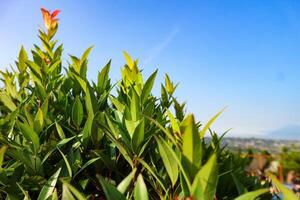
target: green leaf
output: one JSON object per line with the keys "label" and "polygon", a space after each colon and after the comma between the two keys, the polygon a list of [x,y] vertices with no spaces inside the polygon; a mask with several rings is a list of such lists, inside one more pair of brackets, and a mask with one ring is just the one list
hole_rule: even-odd
{"label": "green leaf", "polygon": [[99,157],[95,158],[93,158],[88,161],[82,166],[78,172],[76,172],[76,174],[72,177],[73,179],[79,174],[86,168],[90,165],[94,163],[95,162],[101,158]]}
{"label": "green leaf", "polygon": [[280,182],[274,175],[270,174],[268,174],[269,178],[271,178],[272,182],[280,191],[283,195],[284,199],[291,200],[298,200],[297,196],[295,194],[292,190],[290,190],[287,188],[282,184]]}
{"label": "green leaf", "polygon": [[72,107],[72,120],[74,124],[78,127],[80,127],[83,117],[83,107],[81,102],[79,96],[76,96],[74,103]]}
{"label": "green leaf", "polygon": [[22,192],[24,196],[23,200],[30,200],[31,199],[28,193],[28,191],[26,191],[17,181],[16,183],[18,187],[19,187]]}
{"label": "green leaf", "polygon": [[35,62],[29,61],[27,61],[26,64],[28,65],[32,72],[33,72],[40,77],[38,78],[41,79],[42,79],[42,73],[40,67],[41,66],[38,66]]}
{"label": "green leaf", "polygon": [[0,92],[0,101],[11,111],[13,111],[17,108],[15,104],[11,98],[8,94],[4,92]]}
{"label": "green leaf", "polygon": [[136,121],[140,119],[141,108],[140,104],[140,100],[138,94],[134,91],[136,90],[132,90],[132,95],[130,105],[131,119],[134,121]]}
{"label": "green leaf", "polygon": [[[186,170],[181,163],[173,149],[169,146],[165,140],[160,137],[155,137],[156,141],[161,144],[161,146],[171,154],[174,161],[176,161],[177,164],[181,171],[180,171],[186,182],[186,184],[189,190],[191,189],[191,184],[187,175]],[[175,164],[174,162],[173,164]]]}
{"label": "green leaf", "polygon": [[163,126],[156,120],[148,116],[144,115],[147,119],[148,119],[153,123],[166,134],[173,144],[176,145],[177,143],[173,135]]}
{"label": "green leaf", "polygon": [[240,195],[245,193],[248,192],[246,187],[242,184],[233,172],[231,172],[231,176],[232,176],[234,182],[239,194],[240,194]]}
{"label": "green leaf", "polygon": [[101,71],[100,73],[99,71],[98,78],[98,87],[100,91],[98,92],[103,93],[105,91],[106,85],[107,87],[109,76],[108,78],[111,62],[111,60],[109,60],[109,61]]}
{"label": "green leaf", "polygon": [[0,150],[0,172],[2,169],[3,162],[4,160],[4,156],[6,151],[8,147],[6,146],[2,146]]}
{"label": "green leaf", "polygon": [[58,190],[54,189],[53,194],[51,196],[51,200],[59,200],[58,197],[57,191]]}
{"label": "green leaf", "polygon": [[206,132],[212,124],[218,117],[226,108],[226,107],[224,108],[220,111],[213,117],[212,117],[202,130],[201,130],[199,134],[201,139],[202,138],[203,138]]}
{"label": "green leaf", "polygon": [[200,169],[195,178],[192,185],[192,196],[198,200],[203,200],[201,199],[209,200],[213,200],[216,191],[218,179],[218,177],[217,156],[215,152],[209,159],[205,165]]}
{"label": "green leaf", "polygon": [[95,114],[96,110],[96,108],[95,108],[97,103],[94,93],[90,85],[88,83],[87,86],[85,94],[85,103],[88,116],[93,116]]}
{"label": "green leaf", "polygon": [[60,66],[61,62],[61,60],[56,60],[55,62],[50,65],[52,66],[49,66],[49,70],[48,73],[52,73],[54,71]]}
{"label": "green leaf", "polygon": [[149,200],[148,194],[147,190],[146,185],[144,182],[143,178],[141,174],[139,174],[137,180],[134,190],[134,199],[137,200]]}
{"label": "green leaf", "polygon": [[34,121],[34,128],[35,132],[40,133],[42,131],[44,124],[44,120],[43,113],[41,109],[42,108],[38,108],[38,112],[36,114]]}
{"label": "green leaf", "polygon": [[141,96],[141,103],[144,104],[150,94],[154,84],[155,79],[157,74],[157,69],[148,79],[145,84],[142,91]]}
{"label": "green leaf", "polygon": [[176,163],[176,158],[172,152],[171,152],[169,147],[168,149],[168,145],[160,140],[157,140],[158,148],[159,152],[165,167],[168,174],[171,180],[173,187],[176,183],[178,178],[179,173],[178,170],[178,166]]}
{"label": "green leaf", "polygon": [[63,180],[61,180],[63,184],[62,199],[63,200],[86,200],[86,199],[83,194],[82,194],[74,187],[69,183],[67,181]]}
{"label": "green leaf", "polygon": [[92,45],[91,47],[87,48],[83,54],[81,58],[81,64],[86,61],[89,54],[93,47]]}
{"label": "green leaf", "polygon": [[178,85],[177,83],[174,87],[174,84],[170,79],[167,73],[165,76],[165,88],[167,92],[171,95],[173,94],[175,90]]}
{"label": "green leaf", "polygon": [[141,120],[138,126],[136,127],[132,137],[132,145],[133,149],[137,154],[138,152],[138,150],[141,145],[144,141],[144,132],[145,132],[144,128],[145,124],[144,126],[144,120]]}
{"label": "green leaf", "polygon": [[175,118],[169,110],[165,111],[167,112],[167,115],[170,121],[173,131],[176,133],[176,132],[179,133],[181,132],[179,126],[179,125]]}
{"label": "green leaf", "polygon": [[73,137],[61,139],[56,145],[55,148],[54,148],[47,152],[47,153],[44,157],[42,161],[43,164],[48,158],[57,148],[57,147],[59,148],[63,146],[75,138],[77,136],[73,136]]}
{"label": "green leaf", "polygon": [[125,108],[125,105],[121,103],[118,99],[112,96],[110,96],[110,99],[111,101],[118,111],[123,112]]}
{"label": "green leaf", "polygon": [[118,191],[122,193],[123,194],[125,193],[130,184],[131,184],[136,172],[136,168],[134,168],[131,173],[120,182],[117,187]]}
{"label": "green leaf", "polygon": [[134,66],[134,62],[130,56],[126,51],[123,51],[123,54],[125,58],[127,64],[130,69],[132,70]]}
{"label": "green leaf", "polygon": [[[234,199],[235,200],[255,200],[260,196],[263,194],[267,193],[268,191],[269,193],[269,189],[259,189],[251,192],[249,192]],[[293,199],[289,199],[287,200],[291,200]]]}
{"label": "green leaf", "polygon": [[56,125],[57,132],[61,140],[65,138],[65,135],[61,126],[56,122],[55,123],[55,127]]}
{"label": "green leaf", "polygon": [[52,195],[56,185],[57,181],[58,178],[61,170],[61,168],[59,168],[49,179],[43,187],[40,192],[38,198],[38,200],[44,200],[51,196]]}
{"label": "green leaf", "polygon": [[184,156],[188,159],[188,161],[198,167],[199,167],[202,158],[202,154],[201,149],[202,149],[201,144],[201,140],[198,134],[197,129],[193,115],[188,115],[182,123],[181,126],[183,130],[182,141],[182,152]]}
{"label": "green leaf", "polygon": [[61,151],[58,147],[57,148],[62,156],[68,171],[70,179],[71,177],[72,179],[72,169],[67,158],[66,157]]}
{"label": "green leaf", "polygon": [[39,137],[37,133],[30,127],[27,124],[19,122],[18,124],[23,135],[26,139],[27,140],[31,142],[32,142],[33,146],[33,151],[34,149],[35,155],[38,151],[40,146]]}
{"label": "green leaf", "polygon": [[144,168],[146,168],[149,173],[153,176],[163,189],[166,193],[167,191],[167,190],[165,186],[162,181],[162,177],[161,179],[154,171],[143,159],[137,158],[138,161],[140,161],[138,162],[142,164]]}
{"label": "green leaf", "polygon": [[132,138],[135,131],[135,130],[139,124],[140,123],[139,121],[125,120],[125,125],[128,132],[131,138]]}
{"label": "green leaf", "polygon": [[28,59],[27,54],[23,46],[22,46],[20,51],[19,54],[18,60],[19,60],[18,64],[18,68],[21,73],[25,72],[27,67],[26,63]]}
{"label": "green leaf", "polygon": [[82,142],[84,147],[86,147],[91,139],[91,135],[92,127],[94,119],[94,116],[93,115],[89,115],[86,121],[84,128],[82,132],[83,133],[82,138]]}
{"label": "green leaf", "polygon": [[118,190],[118,189],[106,181],[103,177],[99,176],[97,177],[100,182],[100,183],[102,187],[107,200],[126,200],[125,196],[119,191]]}

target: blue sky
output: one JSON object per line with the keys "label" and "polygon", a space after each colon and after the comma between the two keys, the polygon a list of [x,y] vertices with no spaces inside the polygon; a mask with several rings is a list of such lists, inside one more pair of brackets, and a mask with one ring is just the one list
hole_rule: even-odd
{"label": "blue sky", "polygon": [[[173,81],[180,83],[176,95],[180,100],[187,101],[188,112],[194,112],[198,120],[205,122],[219,110],[228,105],[227,109],[214,125],[214,129],[220,132],[233,128],[228,136],[264,136],[277,130],[283,130],[287,127],[300,127],[300,15],[300,1],[252,0],[246,1],[216,1],[212,0],[202,1],[174,1],[169,0],[161,1],[156,0],[150,1],[126,0],[88,1],[54,0],[50,1],[20,0],[0,1],[0,69],[4,69],[14,62],[22,43],[29,51],[33,43],[38,43],[37,32],[38,26],[42,26],[42,19],[39,8],[43,7],[53,10],[57,8],[61,10],[59,22],[60,26],[57,36],[64,45],[66,60],[68,54],[80,55],[89,45],[96,45],[90,57],[90,64],[88,74],[91,79],[95,79],[97,71],[102,68],[111,57],[112,61],[112,80],[118,80],[120,73],[120,68],[124,61],[121,51],[126,50],[134,57],[139,58],[146,77],[157,68],[159,69],[159,81],[163,80],[164,73],[168,73]],[[159,93],[159,86],[157,82],[155,92]]]}

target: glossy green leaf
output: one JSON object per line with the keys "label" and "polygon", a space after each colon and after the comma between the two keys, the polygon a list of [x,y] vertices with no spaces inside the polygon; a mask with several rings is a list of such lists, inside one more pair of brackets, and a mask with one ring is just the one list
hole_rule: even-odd
{"label": "glossy green leaf", "polygon": [[192,196],[197,200],[203,200],[201,199],[209,200],[213,200],[216,192],[218,180],[218,176],[217,157],[215,153],[209,158],[209,159],[205,165],[200,169],[195,178],[192,185]]}
{"label": "glossy green leaf", "polygon": [[174,83],[172,82],[171,81],[167,73],[165,76],[165,88],[167,92],[171,95],[173,94],[177,86],[174,86]]}
{"label": "glossy green leaf", "polygon": [[72,107],[72,120],[74,124],[78,127],[80,126],[83,118],[83,107],[81,102],[79,96],[76,96],[75,100]]}
{"label": "glossy green leaf", "polygon": [[168,174],[171,180],[173,187],[176,183],[178,178],[179,173],[178,169],[178,165],[176,163],[176,158],[172,152],[166,143],[161,141],[162,140],[157,140],[158,148],[159,152],[165,167]]}
{"label": "glossy green leaf", "polygon": [[146,186],[146,185],[141,174],[139,174],[137,180],[134,190],[134,199],[137,200],[149,200],[148,193]]}
{"label": "glossy green leaf", "polygon": [[81,77],[78,75],[74,73],[73,74],[73,75],[81,87],[84,92],[86,93],[87,91],[87,84],[85,80]]}
{"label": "glossy green leaf", "polygon": [[134,62],[130,56],[127,52],[123,51],[123,54],[125,58],[127,64],[130,69],[132,70],[134,66]]}
{"label": "glossy green leaf", "polygon": [[144,131],[145,125],[144,120],[141,120],[138,126],[136,127],[132,137],[132,146],[135,152],[138,153],[138,150],[140,146],[141,146],[144,141],[144,135],[145,129]]}
{"label": "glossy green leaf", "polygon": [[33,72],[37,75],[39,76],[37,77],[41,79],[42,77],[41,67],[36,64],[36,63],[31,61],[27,61],[26,63]]}
{"label": "glossy green leaf", "polygon": [[132,183],[134,176],[135,178],[136,168],[134,168],[131,173],[120,182],[117,187],[118,191],[122,193],[123,194],[125,193],[127,189],[130,185]]}
{"label": "glossy green leaf", "polygon": [[136,121],[140,119],[141,112],[140,99],[138,95],[135,91],[136,90],[132,90],[132,95],[130,103],[130,107],[131,119],[134,121]]}
{"label": "glossy green leaf", "polygon": [[135,131],[135,130],[139,124],[140,123],[139,121],[125,120],[125,125],[129,134],[131,137],[132,138]]}
{"label": "glossy green leaf", "polygon": [[108,78],[111,62],[111,60],[110,60],[101,71],[100,73],[99,71],[98,78],[98,86],[100,90],[100,93],[103,93],[108,83],[109,76]]}
{"label": "glossy green leaf", "polygon": [[[255,200],[260,196],[263,194],[267,193],[268,191],[269,193],[269,189],[259,189],[251,192],[249,192],[238,197],[233,200]],[[293,199],[289,199],[287,200],[291,200]]]}
{"label": "glossy green leaf", "polygon": [[0,171],[1,171],[4,159],[4,156],[6,151],[8,147],[6,146],[2,146],[0,149]]}
{"label": "glossy green leaf", "polygon": [[58,190],[54,189],[53,194],[52,194],[50,199],[53,200],[59,200],[58,197],[57,191]]}
{"label": "glossy green leaf", "polygon": [[38,108],[38,112],[36,114],[34,121],[34,128],[35,132],[40,133],[42,131],[44,124],[44,118],[43,113],[41,109],[42,108]]}
{"label": "glossy green leaf", "polygon": [[58,134],[60,138],[60,139],[64,139],[65,137],[64,131],[63,130],[61,126],[56,122],[55,123],[56,129]]}
{"label": "glossy green leaf", "polygon": [[87,60],[87,58],[93,48],[93,46],[92,46],[88,48],[87,48],[83,54],[81,58],[81,63],[82,63]]}
{"label": "glossy green leaf", "polygon": [[6,95],[8,94],[4,92],[0,92],[0,101],[11,111],[13,111],[17,108],[15,104],[9,95]]}
{"label": "glossy green leaf", "polygon": [[171,124],[171,126],[172,128],[175,133],[179,133],[181,132],[180,129],[179,125],[172,113],[168,110],[166,112]]}
{"label": "glossy green leaf", "polygon": [[52,195],[56,185],[57,181],[58,178],[61,170],[61,168],[59,168],[49,179],[43,187],[40,192],[38,198],[38,200],[44,200],[48,198]]}
{"label": "glossy green leaf", "polygon": [[188,115],[185,119],[181,125],[183,130],[182,137],[182,149],[183,155],[187,158],[190,163],[195,165],[195,166],[199,167],[202,157],[202,152],[201,141],[197,131],[197,129],[193,115]]}
{"label": "glossy green leaf", "polygon": [[211,118],[208,122],[202,129],[199,134],[201,139],[202,138],[203,138],[205,134],[212,124],[218,117],[226,108],[223,108],[222,110],[218,112],[215,116]]}
{"label": "glossy green leaf", "polygon": [[28,125],[24,123],[19,122],[18,124],[23,135],[26,139],[27,140],[33,144],[33,149],[35,153],[37,153],[39,149],[40,145],[39,137],[37,133]]}
{"label": "glossy green leaf", "polygon": [[118,111],[123,112],[125,108],[125,105],[121,103],[118,99],[112,96],[110,96],[110,99],[111,101]]}
{"label": "glossy green leaf", "polygon": [[19,54],[18,61],[19,59],[18,66],[18,67],[21,73],[25,72],[27,67],[26,63],[28,59],[27,53],[26,52],[23,46],[22,46],[20,51]]}
{"label": "glossy green leaf", "polygon": [[146,81],[141,94],[141,103],[144,104],[150,94],[154,84],[155,79],[157,74],[157,70],[146,80],[148,81]]}
{"label": "glossy green leaf", "polygon": [[64,180],[62,180],[63,185],[62,196],[62,200],[86,200],[85,196],[79,192],[76,188],[71,185],[71,184]]}
{"label": "glossy green leaf", "polygon": [[191,187],[191,184],[189,180],[188,176],[186,172],[186,170],[181,163],[179,159],[174,151],[167,142],[160,137],[155,137],[155,138],[158,144],[159,142],[161,146],[162,147],[169,152],[169,153],[172,157],[175,162],[174,164],[173,162],[173,166],[175,163],[177,164],[179,168],[181,173],[185,180],[188,188],[190,191]]}
{"label": "glossy green leaf", "polygon": [[162,178],[158,176],[155,172],[143,159],[137,158],[138,161],[140,161],[138,162],[142,164],[144,168],[146,168],[148,172],[152,175],[162,188],[166,193],[167,191],[167,190],[163,182]]}
{"label": "glossy green leaf", "polygon": [[64,161],[67,168],[68,174],[69,172],[69,177],[72,178],[72,169],[70,164],[68,160],[61,150],[58,148],[57,148],[62,156]]}
{"label": "glossy green leaf", "polygon": [[86,147],[91,139],[91,134],[92,128],[94,117],[95,116],[92,115],[88,116],[88,117],[84,126],[84,128],[82,132],[82,138],[83,146]]}

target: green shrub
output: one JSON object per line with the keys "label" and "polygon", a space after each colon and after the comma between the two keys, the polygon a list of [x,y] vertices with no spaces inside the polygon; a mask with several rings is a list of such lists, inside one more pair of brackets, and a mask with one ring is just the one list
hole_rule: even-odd
{"label": "green shrub", "polygon": [[[11,71],[1,72],[4,86],[0,91],[0,164],[0,199],[101,199],[105,198],[113,200],[120,199],[191,199],[206,200],[235,198],[253,189],[260,189],[255,192],[239,197],[240,200],[261,195],[269,190],[264,189],[251,178],[247,178],[242,166],[238,166],[242,158],[232,159],[234,155],[224,150],[221,145],[221,138],[208,128],[223,111],[216,114],[206,125],[196,122],[193,115],[186,115],[184,106],[173,96],[176,86],[166,74],[165,83],[161,85],[161,97],[154,97],[151,92],[157,74],[157,70],[145,80],[136,61],[124,52],[126,63],[122,69],[122,79],[114,85],[109,78],[110,60],[98,74],[98,81],[90,82],[86,76],[90,47],[79,57],[71,55],[67,66],[63,68],[62,59],[63,44],[59,45],[54,37],[58,27],[56,18],[57,10],[54,14],[42,9],[47,31],[39,30],[39,36],[42,46],[34,45],[31,59],[22,46],[15,68]],[[211,133],[212,142],[205,142],[204,137],[207,132]],[[244,184],[250,182],[257,185],[250,187]],[[230,190],[224,190],[227,186]],[[116,91],[112,92],[113,87]]]}

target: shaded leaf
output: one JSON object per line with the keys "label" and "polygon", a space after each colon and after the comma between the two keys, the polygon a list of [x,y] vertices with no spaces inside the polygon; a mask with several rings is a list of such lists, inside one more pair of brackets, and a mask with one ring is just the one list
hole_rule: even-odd
{"label": "shaded leaf", "polygon": [[99,176],[100,177],[97,177],[100,182],[100,183],[102,187],[107,200],[126,200],[125,196],[119,191],[118,190],[118,189],[106,181],[103,177]]}

